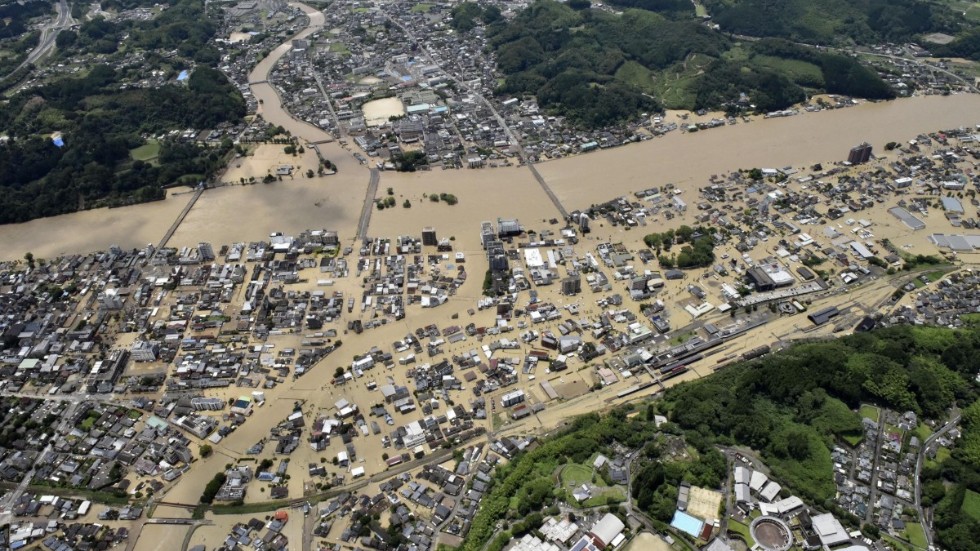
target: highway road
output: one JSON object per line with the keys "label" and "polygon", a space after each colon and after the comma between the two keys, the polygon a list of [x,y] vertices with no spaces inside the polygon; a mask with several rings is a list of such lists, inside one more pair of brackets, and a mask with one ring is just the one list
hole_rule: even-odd
{"label": "highway road", "polygon": [[60,0],[56,7],[57,14],[55,19],[50,24],[43,27],[41,31],[41,36],[38,45],[32,50],[23,63],[9,74],[13,74],[27,65],[35,63],[48,54],[55,45],[56,39],[60,32],[74,24],[74,20],[71,18],[70,11],[66,0]]}
{"label": "highway road", "polygon": [[86,394],[75,393],[71,394],[38,394],[18,392],[5,392],[0,392],[0,396],[10,397],[25,398],[48,401],[63,402],[67,402],[76,405],[82,402],[93,402],[124,407],[131,407],[129,401],[124,399],[118,398],[112,394],[101,396]]}
{"label": "highway road", "polygon": [[366,238],[375,199],[380,179],[380,170],[376,168],[371,168],[369,182],[366,190],[364,202],[359,219],[355,240],[362,240]]}

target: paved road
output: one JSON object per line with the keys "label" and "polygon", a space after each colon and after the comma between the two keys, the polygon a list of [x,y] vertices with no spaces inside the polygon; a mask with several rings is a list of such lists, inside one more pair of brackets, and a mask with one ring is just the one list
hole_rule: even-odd
{"label": "paved road", "polygon": [[18,392],[0,392],[0,396],[10,397],[27,398],[39,400],[61,402],[68,402],[72,404],[77,404],[83,402],[95,402],[110,405],[129,407],[129,401],[118,398],[113,395],[109,395],[106,397],[100,397],[91,395],[73,394],[37,394]]}
{"label": "paved road", "polygon": [[[936,72],[942,73],[955,79],[965,86],[973,93],[980,93],[980,90],[970,81],[953,72],[947,70],[917,59],[902,56],[898,56],[873,52],[859,51],[860,54],[867,55],[895,60],[899,60],[914,63]],[[841,50],[835,50],[839,53],[848,53],[847,51]]]}
{"label": "paved road", "polygon": [[361,240],[367,237],[368,228],[380,179],[380,171],[375,167],[370,170],[370,176],[369,183],[366,190],[364,202],[360,216],[355,240]]}
{"label": "paved road", "polygon": [[[877,502],[876,494],[878,494],[877,485],[879,474],[881,458],[881,449],[883,444],[885,423],[883,418],[879,416],[878,432],[872,467],[872,477],[869,485],[870,489],[869,503],[873,504]],[[868,507],[864,521],[868,523],[874,523],[874,507]]]}
{"label": "paved road", "polygon": [[187,204],[167,231],[159,243],[158,242],[157,250],[164,248],[172,237],[205,190],[204,186],[199,186],[194,192]]}
{"label": "paved road", "polygon": [[[23,494],[34,477],[36,472],[37,463],[35,463],[31,470],[25,475],[16,489],[4,495],[0,502],[0,524],[9,524],[13,518],[12,512],[14,504],[18,501]],[[67,429],[70,422],[74,415],[75,410],[78,406],[78,402],[72,402],[61,416],[61,422],[56,430],[56,434],[63,434]],[[53,445],[53,439],[41,452],[38,456],[39,460],[51,452]]]}
{"label": "paved road", "polygon": [[627,516],[635,519],[641,523],[645,529],[653,533],[657,533],[652,523],[646,514],[633,508],[632,475],[632,467],[633,463],[642,453],[642,449],[636,449],[628,454],[628,460],[626,464],[626,470],[627,486],[625,507],[627,512]]}
{"label": "paved road", "polygon": [[341,139],[345,137],[345,133],[334,108],[333,103],[322,82],[321,76],[317,73],[313,71],[313,76],[317,84],[317,86],[324,98],[326,102],[335,127],[337,137]]}
{"label": "paved road", "polygon": [[66,0],[60,0],[56,7],[57,15],[54,21],[42,28],[39,43],[30,53],[25,60],[13,71],[9,74],[14,74],[19,70],[28,65],[36,62],[46,55],[55,45],[56,39],[60,31],[75,23],[70,16],[70,10]]}
{"label": "paved road", "polygon": [[929,549],[933,544],[933,535],[931,527],[931,522],[927,522],[927,520],[924,509],[921,504],[921,489],[920,474],[926,451],[935,441],[938,438],[957,426],[961,418],[957,412],[943,427],[931,435],[920,447],[916,464],[915,479],[915,505],[918,511],[919,519],[924,531]]}

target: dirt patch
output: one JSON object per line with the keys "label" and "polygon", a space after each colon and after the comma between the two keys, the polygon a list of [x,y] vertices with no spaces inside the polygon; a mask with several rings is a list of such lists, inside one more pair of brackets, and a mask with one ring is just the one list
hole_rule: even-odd
{"label": "dirt patch", "polygon": [[687,511],[692,515],[700,518],[704,520],[709,524],[718,519],[718,514],[722,499],[722,493],[699,487],[691,487]]}

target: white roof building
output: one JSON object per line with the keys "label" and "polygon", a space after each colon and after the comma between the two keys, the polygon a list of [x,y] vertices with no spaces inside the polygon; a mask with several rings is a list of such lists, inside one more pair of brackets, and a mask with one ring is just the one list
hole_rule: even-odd
{"label": "white roof building", "polygon": [[570,522],[566,519],[562,519],[559,523],[554,517],[549,517],[541,527],[540,532],[544,535],[547,540],[556,541],[565,545],[575,534],[579,528],[577,524]]}
{"label": "white roof building", "polygon": [[751,477],[749,485],[750,485],[751,490],[759,492],[762,488],[768,481],[768,477],[763,473],[759,471],[753,471]]}
{"label": "white roof building", "polygon": [[528,248],[524,250],[525,263],[529,269],[543,268],[545,265],[544,261],[539,249],[535,248]]}
{"label": "white roof building", "polygon": [[782,515],[803,507],[803,503],[801,499],[796,496],[792,496],[773,503],[760,503],[759,506],[761,512],[765,515]]}
{"label": "white roof building", "polygon": [[779,491],[781,490],[781,486],[777,483],[771,480],[759,493],[761,497],[767,501],[771,502],[778,497]]}
{"label": "white roof building", "polygon": [[750,470],[742,466],[736,466],[734,470],[734,478],[736,483],[748,484],[750,480],[751,474]]}
{"label": "white roof building", "polygon": [[561,548],[553,543],[549,542],[543,542],[535,536],[531,534],[524,534],[526,535],[516,542],[510,549],[510,551],[561,551]]}
{"label": "white roof building", "polygon": [[607,546],[613,542],[621,533],[625,527],[624,523],[617,517],[611,513],[607,513],[603,518],[594,525],[590,533],[597,539]]}
{"label": "white roof building", "polygon": [[735,490],[736,502],[741,503],[751,503],[751,499],[749,489],[747,485],[743,483],[735,483]]}
{"label": "white roof building", "polygon": [[812,517],[812,521],[813,529],[823,545],[827,547],[831,547],[841,544],[850,540],[850,537],[839,521],[830,512]]}

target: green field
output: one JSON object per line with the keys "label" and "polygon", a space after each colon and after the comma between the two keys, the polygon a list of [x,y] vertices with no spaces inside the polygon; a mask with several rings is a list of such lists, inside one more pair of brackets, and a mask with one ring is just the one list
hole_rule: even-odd
{"label": "green field", "polygon": [[649,93],[654,91],[654,73],[642,65],[634,61],[630,60],[622,64],[616,72],[614,76],[616,79],[628,84],[635,86],[645,92]]}
{"label": "green field", "polygon": [[665,107],[669,109],[693,109],[695,105],[697,92],[696,85],[700,76],[713,59],[709,56],[698,54],[693,54],[684,61],[676,64],[661,73],[655,80],[653,89],[656,91],[656,95],[661,98]]}
{"label": "green field", "polygon": [[564,491],[567,495],[568,502],[574,505],[575,501],[571,494],[574,489],[583,485],[588,485],[592,490],[593,496],[578,505],[586,508],[606,505],[611,497],[620,502],[626,499],[625,490],[620,486],[608,487],[600,475],[596,473],[595,482],[592,482],[593,468],[580,464],[569,464],[562,468],[560,476],[561,487],[559,491]]}
{"label": "green field", "polygon": [[898,551],[909,550],[914,549],[906,543],[900,540],[894,538],[884,533],[881,535],[883,540],[889,543],[892,548]]}
{"label": "green field", "polygon": [[335,53],[346,55],[350,55],[350,51],[347,46],[343,43],[339,42],[334,42],[329,45],[329,51]]}
{"label": "green field", "polygon": [[152,163],[156,161],[159,155],[161,147],[160,143],[154,140],[150,140],[145,144],[130,151],[130,156],[135,160]]}
{"label": "green field", "polygon": [[[573,489],[582,485],[591,483],[593,470],[583,465],[575,464],[564,466],[560,476],[561,482],[563,487]],[[596,477],[596,485],[603,485],[601,478]]]}
{"label": "green field", "polygon": [[824,82],[823,73],[820,67],[812,63],[799,60],[761,55],[757,55],[752,58],[752,62],[763,67],[769,68],[784,74],[789,78],[800,85],[809,86],[822,86]]}
{"label": "green field", "polygon": [[413,6],[410,10],[410,12],[415,13],[427,13],[433,8],[433,4],[425,3],[420,3]]}
{"label": "green field", "polygon": [[980,494],[971,490],[966,490],[961,510],[966,514],[975,520],[980,521]]}
{"label": "green field", "polygon": [[748,526],[731,518],[728,523],[728,531],[740,535],[750,549],[754,547],[755,543],[752,537]]}
{"label": "green field", "polygon": [[193,173],[189,173],[181,176],[177,178],[177,182],[182,184],[193,185],[198,183],[205,178],[205,174]]}
{"label": "green field", "polygon": [[935,459],[928,459],[925,461],[925,465],[932,468],[936,468],[951,455],[950,449],[943,447],[937,448]]}
{"label": "green field", "polygon": [[920,523],[916,522],[911,522],[906,525],[905,535],[909,542],[916,547],[923,549],[927,549],[928,545],[923,529]]}
{"label": "green field", "polygon": [[921,443],[924,443],[927,438],[932,435],[932,431],[933,432],[929,426],[921,422],[912,433],[919,439]]}
{"label": "green field", "polygon": [[972,21],[980,21],[980,2],[978,2],[967,0],[949,0],[947,3],[950,8],[964,15],[965,18]]}
{"label": "green field", "polygon": [[863,418],[868,418],[877,423],[879,421],[880,411],[877,407],[867,404],[861,404],[858,414]]}

